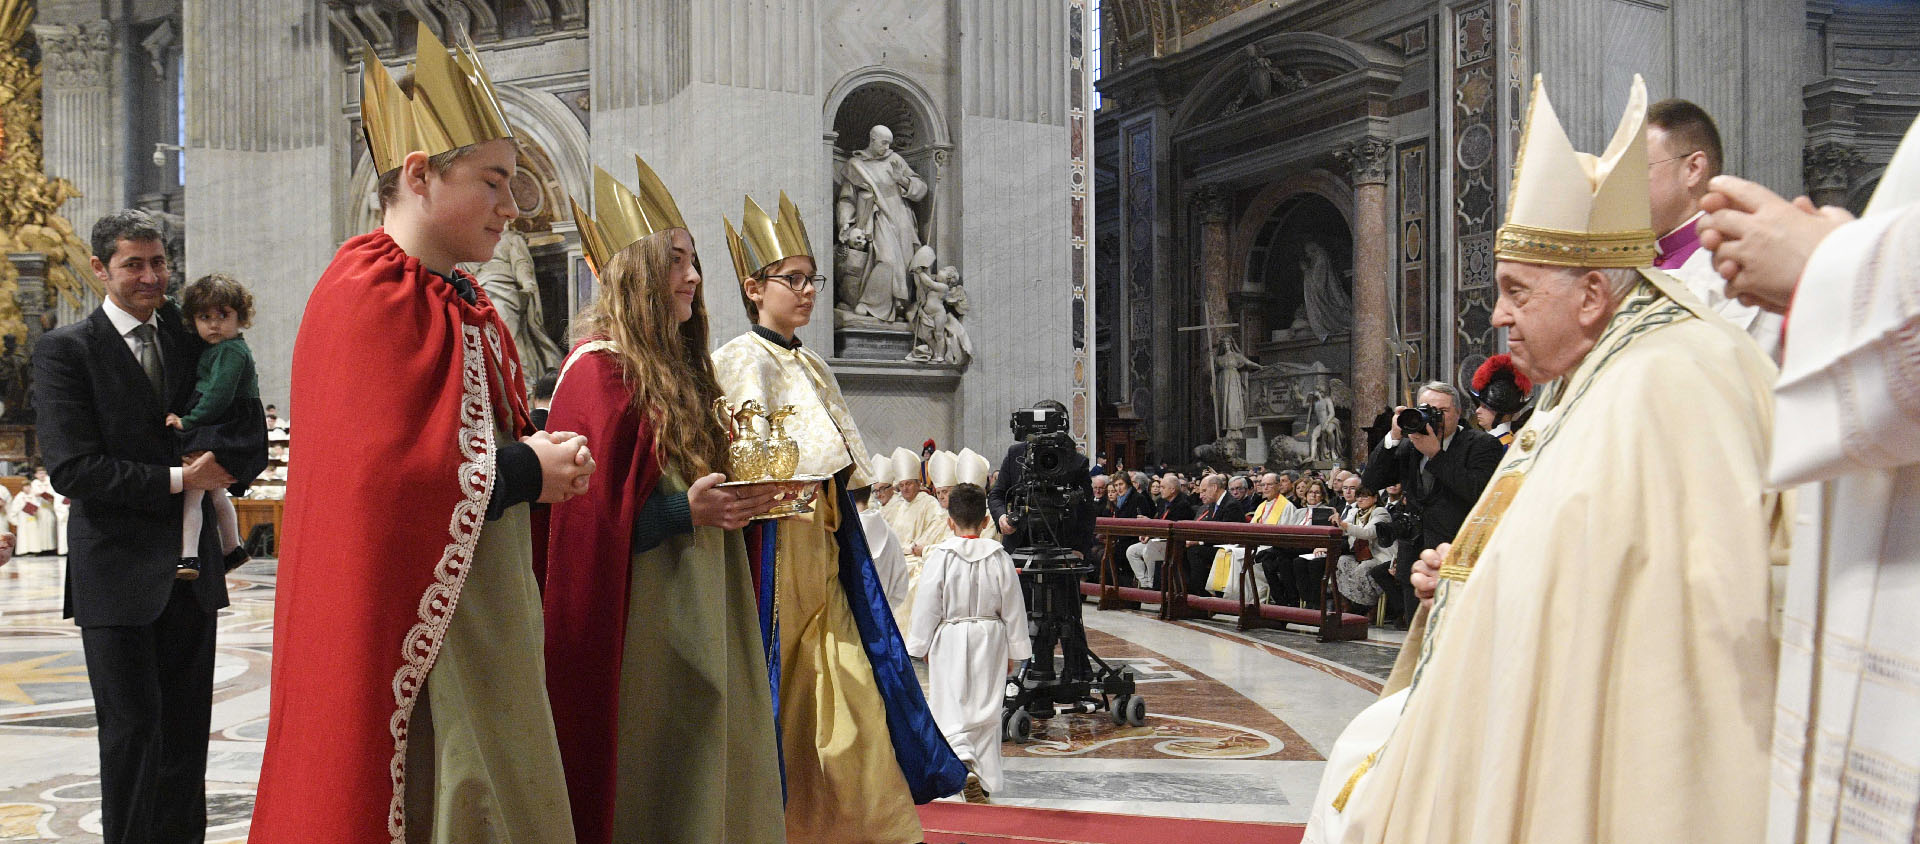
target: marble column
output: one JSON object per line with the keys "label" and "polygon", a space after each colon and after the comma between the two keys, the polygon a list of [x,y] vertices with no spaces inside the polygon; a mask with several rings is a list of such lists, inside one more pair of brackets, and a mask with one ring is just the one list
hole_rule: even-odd
{"label": "marble column", "polygon": [[[1220,326],[1232,322],[1228,307],[1231,270],[1229,257],[1228,206],[1226,198],[1217,186],[1209,184],[1201,187],[1194,196],[1193,210],[1201,226],[1200,253],[1200,268],[1203,291],[1205,323],[1210,326]],[[1233,329],[1209,328],[1202,333],[1206,343],[1201,355],[1210,360],[1215,356],[1218,339]],[[1226,429],[1220,395],[1213,395],[1214,413],[1213,434],[1218,435]]]}
{"label": "marble column", "polygon": [[1348,433],[1349,452],[1356,464],[1365,458],[1365,438],[1359,430],[1381,410],[1389,406],[1388,371],[1389,305],[1388,307],[1390,206],[1387,200],[1387,177],[1392,159],[1392,144],[1384,139],[1368,137],[1336,153],[1340,160],[1349,166],[1355,192],[1353,246],[1353,318],[1351,340],[1352,429]]}
{"label": "marble column", "polygon": [[1807,194],[1817,205],[1845,206],[1850,191],[1853,186],[1853,176],[1862,163],[1862,154],[1853,146],[1832,142],[1824,142],[1807,147],[1803,152],[1803,172]]}
{"label": "marble column", "polygon": [[41,24],[33,27],[42,55],[43,91],[43,168],[48,175],[71,181],[81,194],[60,210],[84,239],[96,220],[123,204],[117,165],[124,153],[124,132],[115,122],[112,84],[113,26],[108,20],[90,20],[85,22]]}
{"label": "marble column", "polygon": [[11,263],[17,275],[16,301],[20,309],[27,332],[25,348],[32,350],[48,326],[44,316],[49,309],[46,294],[46,280],[48,268],[48,258],[44,253],[28,252],[24,253],[8,253],[6,257]]}

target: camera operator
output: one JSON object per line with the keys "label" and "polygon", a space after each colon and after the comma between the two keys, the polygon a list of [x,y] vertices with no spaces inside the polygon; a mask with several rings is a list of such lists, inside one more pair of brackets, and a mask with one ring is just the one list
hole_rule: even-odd
{"label": "camera operator", "polygon": [[1416,396],[1417,408],[1396,407],[1390,431],[1370,456],[1361,483],[1370,489],[1384,489],[1400,483],[1410,511],[1420,521],[1418,535],[1408,535],[1395,546],[1402,553],[1426,550],[1451,541],[1497,468],[1504,450],[1499,441],[1484,432],[1461,427],[1460,393],[1451,385],[1438,381],[1425,384]]}
{"label": "camera operator", "polygon": [[1387,488],[1382,495],[1380,506],[1388,514],[1378,528],[1377,543],[1394,546],[1395,552],[1391,565],[1374,569],[1371,574],[1386,597],[1386,615],[1396,628],[1407,629],[1418,603],[1411,580],[1414,563],[1418,558],[1417,541],[1399,541],[1420,534],[1419,517],[1405,497],[1401,486],[1397,484]]}
{"label": "camera operator", "polygon": [[[1030,535],[1026,525],[1016,524],[1008,509],[1012,494],[1021,488],[1028,447],[1028,442],[1021,441],[1013,444],[1007,451],[988,497],[990,510],[1004,537],[1004,542],[1008,549],[1018,549],[1036,544],[1040,540]],[[1070,467],[1061,474],[1076,479],[1081,493],[1076,499],[1061,527],[1060,544],[1084,558],[1093,544],[1096,513],[1091,485],[1090,464],[1085,455],[1074,452],[1070,458]],[[1035,404],[1034,409],[1046,409],[1058,414],[1060,431],[1069,428],[1070,422],[1064,403],[1054,400],[1045,400]]]}

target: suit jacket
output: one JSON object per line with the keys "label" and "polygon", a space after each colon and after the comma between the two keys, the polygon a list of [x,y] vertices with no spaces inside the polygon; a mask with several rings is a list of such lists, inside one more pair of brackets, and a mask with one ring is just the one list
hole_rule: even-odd
{"label": "suit jacket", "polygon": [[1241,499],[1235,499],[1229,494],[1223,493],[1217,520],[1240,523],[1248,522],[1252,513],[1261,499],[1256,495],[1251,494]]}
{"label": "suit jacket", "polygon": [[[1079,480],[1082,502],[1071,511],[1061,528],[1063,545],[1069,549],[1089,552],[1095,540],[1094,528],[1097,510],[1092,497],[1091,477],[1088,460],[1084,455],[1076,454],[1069,474]],[[996,482],[988,493],[990,515],[996,523],[1007,511],[1012,494],[1020,486],[1027,449],[1027,442],[1015,442],[1004,455]],[[1009,550],[1024,547],[1028,541],[1024,531],[1016,531],[1003,539]]]}
{"label": "suit jacket", "polygon": [[1368,489],[1381,490],[1396,483],[1401,484],[1406,497],[1422,518],[1420,549],[1429,549],[1451,541],[1496,470],[1504,454],[1504,448],[1497,439],[1481,431],[1462,427],[1440,453],[1429,461],[1427,471],[1432,477],[1431,484],[1423,483],[1420,464],[1423,456],[1410,440],[1402,439],[1392,450],[1381,445],[1370,456],[1361,481]]}
{"label": "suit jacket", "polygon": [[1184,495],[1179,495],[1170,501],[1163,498],[1156,501],[1153,518],[1174,521],[1195,520],[1198,511],[1194,500]]}
{"label": "suit jacket", "polygon": [[1155,508],[1147,493],[1139,491],[1129,491],[1114,507],[1113,516],[1117,518],[1146,518],[1152,516]]}
{"label": "suit jacket", "polygon": [[[178,309],[169,303],[159,310],[157,335],[162,354],[165,394],[157,396],[135,356],[100,307],[85,319],[45,333],[34,347],[33,382],[39,448],[55,488],[73,501],[69,519],[65,614],[82,627],[146,625],[157,619],[171,596],[180,554],[182,495],[170,492],[170,468],[182,464],[177,434],[163,423],[166,415],[188,410],[202,344],[187,332]],[[190,585],[201,609],[211,612],[228,605],[217,532],[209,505],[199,551],[207,573]]]}

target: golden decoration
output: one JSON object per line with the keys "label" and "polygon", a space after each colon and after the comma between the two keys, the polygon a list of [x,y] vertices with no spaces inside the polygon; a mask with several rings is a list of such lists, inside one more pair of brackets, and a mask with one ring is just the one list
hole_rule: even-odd
{"label": "golden decoration", "polygon": [[584,256],[596,276],[613,256],[648,236],[675,228],[687,228],[676,202],[656,174],[639,156],[635,155],[637,175],[636,190],[629,190],[605,170],[595,166],[594,206],[599,213],[597,220],[585,213],[575,200],[573,204],[574,218],[581,234]]}
{"label": "golden decoration", "polygon": [[1439,570],[1439,576],[1443,579],[1465,583],[1490,539],[1493,532],[1516,496],[1525,478],[1524,472],[1509,472],[1494,480],[1463,524]]}
{"label": "golden decoration", "polygon": [[1532,450],[1538,442],[1538,433],[1531,429],[1528,429],[1521,432],[1518,439],[1518,443],[1523,452]]}
{"label": "golden decoration", "polygon": [[493,85],[472,45],[462,37],[452,53],[422,21],[419,25],[412,97],[401,91],[371,48],[363,46],[362,103],[363,132],[377,171],[383,174],[399,167],[407,155],[418,150],[430,156],[493,140],[513,137]]}
{"label": "golden decoration", "polygon": [[[0,251],[42,253],[48,258],[46,286],[50,296],[58,296],[78,308],[83,290],[103,298],[105,290],[91,272],[90,248],[75,232],[72,223],[57,212],[64,203],[81,195],[66,179],[49,177],[43,170],[42,131],[42,69],[28,63],[16,47],[26,35],[35,13],[31,0],[0,0]],[[0,335],[12,335],[24,344],[28,332],[18,301],[18,273],[10,261],[0,259]]]}

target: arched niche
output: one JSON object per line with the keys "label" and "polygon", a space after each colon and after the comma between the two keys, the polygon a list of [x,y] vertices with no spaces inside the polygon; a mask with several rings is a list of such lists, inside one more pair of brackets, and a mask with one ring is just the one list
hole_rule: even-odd
{"label": "arched niche", "polygon": [[[831,171],[836,177],[848,157],[867,145],[869,131],[876,125],[886,125],[894,133],[893,149],[930,185],[927,199],[913,203],[922,242],[932,244],[943,262],[958,263],[957,244],[950,244],[944,233],[957,230],[950,224],[954,181],[946,177],[953,150],[948,127],[928,91],[909,76],[885,67],[870,66],[848,73],[832,87],[823,107],[824,135],[831,158]],[[836,185],[829,185],[829,196],[837,196]]]}
{"label": "arched niche", "polygon": [[[1310,244],[1326,251],[1339,286],[1338,293],[1350,299],[1353,247],[1352,230],[1346,219],[1328,198],[1316,192],[1296,192],[1274,203],[1257,225],[1249,227],[1248,244],[1244,259],[1243,293],[1252,293],[1263,306],[1255,321],[1254,343],[1274,342],[1273,331],[1291,331],[1305,314],[1306,292],[1301,264]],[[1329,337],[1351,332],[1350,323],[1344,331],[1331,332]],[[1306,335],[1296,331],[1292,339],[1306,339]]]}

